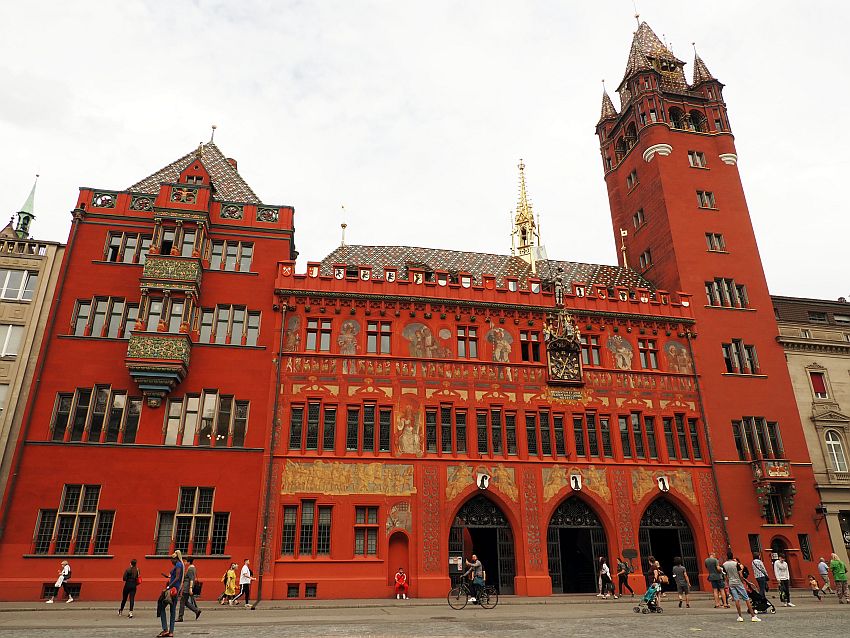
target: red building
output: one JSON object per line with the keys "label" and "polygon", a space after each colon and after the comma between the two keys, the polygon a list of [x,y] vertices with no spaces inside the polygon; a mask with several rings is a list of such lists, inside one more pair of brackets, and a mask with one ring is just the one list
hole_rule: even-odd
{"label": "red building", "polygon": [[[12,478],[4,502],[0,599],[37,599],[55,578],[57,562],[67,556],[84,599],[104,599],[116,596],[116,579],[130,558],[138,558],[142,574],[157,574],[167,566],[167,557],[175,546],[195,555],[221,557],[207,569],[224,572],[226,560],[253,557],[257,546],[258,518],[272,405],[272,360],[276,347],[272,295],[278,259],[294,256],[292,207],[263,205],[236,171],[236,164],[210,142],[122,192],[82,188],[73,212],[74,219],[53,305],[53,315],[38,363],[37,386],[30,398]],[[141,594],[155,598],[155,588],[142,586]]]}
{"label": "red building", "polygon": [[231,560],[255,559],[264,598],[390,596],[397,567],[406,567],[414,596],[443,596],[473,550],[501,592],[535,596],[595,590],[597,557],[633,556],[636,589],[652,555],[669,573],[674,556],[682,556],[696,587],[704,582],[703,558],[710,552],[787,549],[795,580],[812,571],[811,556],[829,550],[828,539],[812,522],[818,499],[738,173],[721,86],[697,57],[694,81],[688,84],[678,61],[643,23],[635,34],[617,112],[606,94],[598,131],[616,236],[624,261],[617,267],[545,259],[526,193],[523,166],[510,256],[394,246],[343,246],[296,273],[292,208],[264,206],[212,143],[122,192],[81,189],[35,389],[28,406],[0,539],[0,599],[33,599],[50,583],[59,559],[70,559],[84,598],[113,598],[125,561],[137,557],[143,574],[159,573],[174,547],[197,557],[202,576],[212,585]]}

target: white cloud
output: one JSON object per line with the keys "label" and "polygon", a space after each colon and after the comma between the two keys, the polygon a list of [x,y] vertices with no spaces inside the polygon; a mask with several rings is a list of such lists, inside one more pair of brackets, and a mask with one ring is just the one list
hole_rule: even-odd
{"label": "white cloud", "polygon": [[[123,1],[7,3],[0,11],[0,81],[5,89],[0,106],[0,174],[4,177],[0,208],[11,215],[26,197],[35,171],[40,171],[35,234],[64,241],[79,185],[122,189],[208,139],[211,122],[220,125],[215,139],[225,153],[238,159],[241,173],[265,201],[296,206],[297,246],[304,260],[321,258],[339,242],[340,204],[347,206],[350,242],[408,244],[497,252],[509,250],[508,213],[516,203],[516,162],[523,156],[535,209],[541,213],[549,256],[613,264],[616,258],[595,127],[604,76],[612,92],[621,78],[634,26],[631,3],[386,1],[258,2]],[[721,1],[711,6],[643,0],[642,17],[688,61],[693,40],[711,70],[727,85],[725,92],[740,158],[740,169],[771,291],[776,293],[829,298],[850,294],[843,242],[850,227],[838,189],[846,181],[849,134],[841,116],[849,99],[843,64],[847,57],[844,32],[850,10],[844,2],[762,4]]]}

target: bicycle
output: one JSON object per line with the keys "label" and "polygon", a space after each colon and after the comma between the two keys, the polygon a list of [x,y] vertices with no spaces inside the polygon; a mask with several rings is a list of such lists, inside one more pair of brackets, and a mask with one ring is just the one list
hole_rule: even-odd
{"label": "bicycle", "polygon": [[[467,605],[472,594],[470,586],[465,580],[451,589],[447,596],[447,602],[452,609],[458,610],[462,609]],[[492,609],[498,604],[499,594],[495,587],[486,584],[480,591],[477,601],[480,606],[485,609]]]}

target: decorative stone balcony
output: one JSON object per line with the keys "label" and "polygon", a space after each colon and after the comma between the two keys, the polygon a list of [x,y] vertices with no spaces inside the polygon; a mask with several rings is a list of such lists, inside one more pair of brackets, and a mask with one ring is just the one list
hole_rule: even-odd
{"label": "decorative stone balcony", "polygon": [[157,407],[165,396],[171,392],[187,375],[192,345],[188,334],[151,333],[134,331],[131,335],[125,362],[131,376],[137,384],[151,407]]}
{"label": "decorative stone balcony", "polygon": [[752,461],[752,465],[754,480],[769,483],[774,482],[785,483],[789,483],[794,481],[789,460],[783,459],[761,459]]}
{"label": "decorative stone balcony", "polygon": [[202,267],[200,259],[196,257],[186,257],[171,255],[148,255],[140,282],[142,291],[150,289],[190,292],[198,295],[202,277]]}

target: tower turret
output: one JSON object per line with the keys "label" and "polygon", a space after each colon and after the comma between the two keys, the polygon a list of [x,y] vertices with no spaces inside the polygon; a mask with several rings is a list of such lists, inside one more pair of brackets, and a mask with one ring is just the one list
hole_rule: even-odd
{"label": "tower turret", "polygon": [[36,179],[26,200],[21,208],[17,213],[17,219],[15,227],[15,231],[19,238],[24,239],[29,237],[31,222],[35,218],[34,211],[34,198],[38,179],[38,175],[36,175]]}
{"label": "tower turret", "polygon": [[519,173],[519,193],[512,233],[512,253],[520,257],[531,265],[532,271],[536,273],[536,261],[540,259],[540,239],[538,225],[535,220],[532,205],[528,198],[524,171],[526,166],[521,158],[518,165]]}

